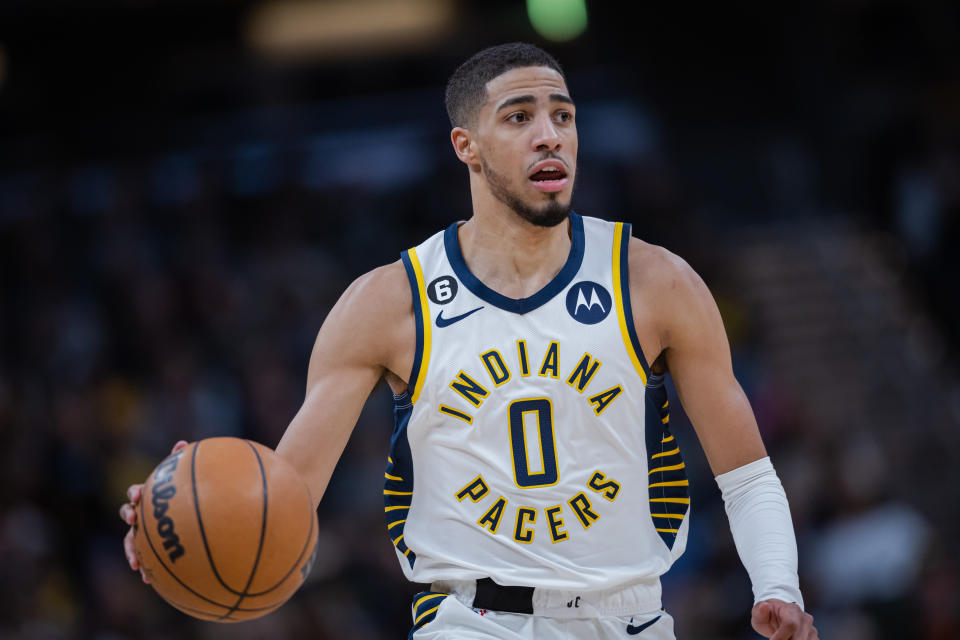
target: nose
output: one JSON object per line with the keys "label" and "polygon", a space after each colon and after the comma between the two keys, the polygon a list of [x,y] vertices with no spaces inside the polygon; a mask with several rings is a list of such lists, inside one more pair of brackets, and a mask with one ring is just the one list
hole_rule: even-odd
{"label": "nose", "polygon": [[535,151],[555,150],[559,149],[562,143],[560,133],[558,128],[551,118],[541,118],[535,125],[533,133],[532,145]]}

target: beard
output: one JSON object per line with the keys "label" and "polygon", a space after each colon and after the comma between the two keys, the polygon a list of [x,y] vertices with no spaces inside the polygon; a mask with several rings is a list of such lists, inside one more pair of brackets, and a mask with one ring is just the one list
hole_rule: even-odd
{"label": "beard", "polygon": [[510,191],[505,177],[495,172],[485,161],[481,159],[482,167],[493,196],[507,206],[524,220],[536,226],[545,227],[554,227],[567,219],[571,208],[571,202],[563,203],[557,199],[557,193],[549,193],[550,201],[538,207],[532,206],[521,200],[519,196]]}

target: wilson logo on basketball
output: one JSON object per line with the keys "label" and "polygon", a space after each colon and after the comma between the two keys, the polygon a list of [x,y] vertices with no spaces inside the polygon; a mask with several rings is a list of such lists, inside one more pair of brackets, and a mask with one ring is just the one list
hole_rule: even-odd
{"label": "wilson logo on basketball", "polygon": [[158,466],[154,475],[154,484],[152,488],[152,496],[153,514],[156,521],[156,529],[158,534],[163,540],[163,546],[168,552],[169,559],[173,562],[184,555],[185,551],[175,531],[175,527],[172,517],[165,515],[169,508],[169,502],[176,494],[176,487],[173,481],[173,472],[177,467],[182,452],[178,452],[170,457]]}
{"label": "wilson logo on basketball", "polygon": [[190,443],[174,456],[165,459],[148,477],[141,507],[142,522],[135,535],[135,547],[145,572],[149,571],[151,587],[173,607],[193,617],[216,622],[234,622],[262,617],[281,606],[303,584],[319,538],[319,525],[310,490],[296,469],[272,449],[248,440],[230,437],[213,437]]}

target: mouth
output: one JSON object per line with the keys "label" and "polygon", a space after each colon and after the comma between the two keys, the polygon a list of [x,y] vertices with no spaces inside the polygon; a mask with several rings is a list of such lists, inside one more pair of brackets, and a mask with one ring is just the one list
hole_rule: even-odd
{"label": "mouth", "polygon": [[546,160],[535,164],[528,178],[534,188],[542,192],[549,193],[560,191],[566,187],[568,182],[568,175],[564,164],[558,160]]}

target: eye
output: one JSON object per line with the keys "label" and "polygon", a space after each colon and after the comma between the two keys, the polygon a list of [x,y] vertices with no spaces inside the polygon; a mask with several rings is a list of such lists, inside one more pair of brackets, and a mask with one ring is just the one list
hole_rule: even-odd
{"label": "eye", "polygon": [[527,114],[521,111],[510,114],[507,118],[507,122],[520,123],[528,121]]}
{"label": "eye", "polygon": [[564,110],[556,113],[555,117],[558,122],[564,123],[568,123],[573,121],[573,114],[569,111]]}

